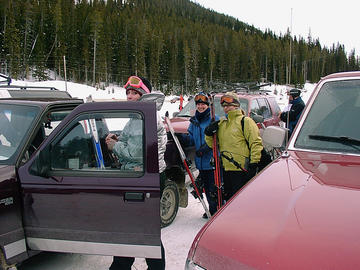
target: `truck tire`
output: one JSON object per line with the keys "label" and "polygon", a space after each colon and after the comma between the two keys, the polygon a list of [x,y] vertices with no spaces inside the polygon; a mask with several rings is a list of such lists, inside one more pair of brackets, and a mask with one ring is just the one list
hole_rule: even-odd
{"label": "truck tire", "polygon": [[160,201],[160,205],[161,227],[163,228],[168,226],[172,223],[176,216],[178,211],[179,205],[179,192],[177,186],[175,182],[170,180],[165,181],[165,186]]}

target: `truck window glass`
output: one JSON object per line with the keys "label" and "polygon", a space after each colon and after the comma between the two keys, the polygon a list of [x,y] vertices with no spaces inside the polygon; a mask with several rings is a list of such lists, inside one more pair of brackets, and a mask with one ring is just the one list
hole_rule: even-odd
{"label": "truck window glass", "polygon": [[[51,166],[52,170],[97,171],[102,170],[110,171],[143,172],[144,170],[144,126],[142,114],[136,113],[99,113],[94,115],[81,116],[75,121],[72,124],[65,134],[52,145],[51,150]],[[106,138],[109,133],[113,134],[118,138],[112,151],[109,150],[106,143]]]}
{"label": "truck window glass", "polygon": [[37,107],[31,106],[0,104],[0,163],[6,163],[6,161],[11,159],[14,155],[20,148],[19,146],[28,133],[31,127],[34,120],[37,116],[40,110]]}

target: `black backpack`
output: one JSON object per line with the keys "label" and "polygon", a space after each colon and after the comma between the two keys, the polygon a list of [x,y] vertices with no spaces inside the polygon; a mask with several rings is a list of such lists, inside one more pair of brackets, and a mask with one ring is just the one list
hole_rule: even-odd
{"label": "black backpack", "polygon": [[[269,164],[272,162],[272,158],[270,154],[266,151],[264,147],[263,148],[261,152],[261,156],[260,160],[258,164],[258,172],[262,170],[264,168]],[[244,134],[244,121],[245,115],[241,120],[241,124],[243,133]],[[250,150],[249,144],[245,137],[245,135],[244,138],[246,142],[249,149]]]}

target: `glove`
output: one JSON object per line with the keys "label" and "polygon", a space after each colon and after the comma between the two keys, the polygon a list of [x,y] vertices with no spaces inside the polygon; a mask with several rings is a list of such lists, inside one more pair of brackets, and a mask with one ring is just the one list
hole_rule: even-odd
{"label": "glove", "polygon": [[206,127],[204,131],[205,135],[210,136],[211,136],[216,133],[218,129],[218,125],[220,121],[221,120],[216,120],[218,121],[213,121],[209,124],[210,125]]}
{"label": "glove", "polygon": [[248,171],[249,179],[255,176],[258,170],[258,163],[250,163],[248,166]]}
{"label": "glove", "polygon": [[201,157],[210,151],[211,151],[211,150],[210,146],[209,148],[207,144],[203,144],[195,153],[197,157]]}

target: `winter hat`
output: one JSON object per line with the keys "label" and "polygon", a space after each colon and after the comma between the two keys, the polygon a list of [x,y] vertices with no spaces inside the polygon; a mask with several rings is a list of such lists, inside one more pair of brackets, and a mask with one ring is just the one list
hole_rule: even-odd
{"label": "winter hat", "polygon": [[301,90],[299,89],[294,88],[290,90],[288,94],[289,95],[291,95],[294,99],[300,96],[301,92]]}
{"label": "winter hat", "polygon": [[147,79],[143,77],[137,76],[130,76],[127,83],[125,84],[124,88],[126,89],[126,93],[127,93],[129,89],[134,90],[137,92],[141,95],[150,93],[152,91],[152,87],[150,81]]}
{"label": "winter hat", "polygon": [[200,93],[196,94],[194,100],[195,100],[195,104],[201,103],[205,104],[209,106],[209,100],[207,95],[203,92],[198,92]]}
{"label": "winter hat", "polygon": [[220,104],[223,106],[234,106],[239,107],[240,105],[239,99],[237,94],[233,92],[227,92],[226,94],[221,97]]}

